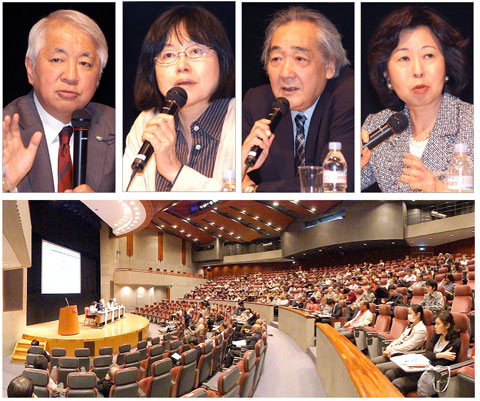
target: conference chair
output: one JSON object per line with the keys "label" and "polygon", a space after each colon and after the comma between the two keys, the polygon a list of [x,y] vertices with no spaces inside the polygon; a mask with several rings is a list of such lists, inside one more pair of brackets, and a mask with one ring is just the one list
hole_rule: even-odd
{"label": "conference chair", "polygon": [[200,384],[206,381],[209,377],[212,369],[213,345],[213,341],[208,341],[202,344],[202,353],[198,362],[198,383]]}
{"label": "conference chair", "polygon": [[180,365],[173,368],[172,371],[172,378],[175,383],[172,389],[172,397],[178,397],[183,395],[189,392],[193,389],[198,386],[198,375],[196,367],[196,350],[190,350],[181,354]]}
{"label": "conference chair", "polygon": [[265,356],[264,348],[264,344],[262,339],[261,339],[256,342],[254,350],[256,355],[255,367],[253,391],[256,389],[261,375],[261,366],[263,363]]}
{"label": "conference chair", "polygon": [[[455,323],[459,330],[460,348],[458,355],[458,363],[445,367],[436,373],[436,379],[443,375],[446,376],[449,368],[452,376],[452,377],[457,375],[459,369],[465,366],[473,364],[475,362],[472,360],[468,361],[468,350],[470,341],[469,328],[469,320],[466,314],[460,313],[452,313]],[[448,397],[454,396],[454,387],[447,390],[443,396]],[[419,395],[415,392],[411,392],[406,395],[409,397],[416,397]]]}
{"label": "conference chair", "polygon": [[454,291],[454,296],[451,308],[451,313],[455,312],[468,314],[472,308],[472,291],[469,285],[456,285]]}
{"label": "conference chair", "polygon": [[420,304],[424,297],[425,291],[425,287],[417,286],[418,287],[414,287],[412,291],[412,297],[410,301],[410,303],[411,305]]}
{"label": "conference chair", "polygon": [[262,375],[265,364],[265,360],[267,348],[267,333],[265,330],[262,335],[262,339],[264,343],[264,351],[265,357],[264,357],[260,368],[261,370],[260,375],[261,373]]}
{"label": "conference chair", "polygon": [[56,373],[56,380],[53,380],[58,384],[62,383],[65,389],[67,382],[67,377],[69,373],[75,372],[79,372],[79,362],[77,358],[67,357],[60,357],[58,367]]}
{"label": "conference chair", "polygon": [[43,355],[44,349],[43,347],[39,346],[30,346],[30,347],[27,352],[27,354],[32,354]]}
{"label": "conference chair", "polygon": [[381,341],[379,341],[382,351],[389,344],[400,336],[408,325],[408,308],[403,306],[396,306],[394,309],[394,317],[392,320],[392,324],[389,332],[380,332],[377,338]]}
{"label": "conference chair", "polygon": [[91,364],[90,357],[90,350],[87,348],[79,348],[75,350],[75,356],[79,361],[79,367],[81,371],[85,372],[89,372],[90,370],[90,362]]}
{"label": "conference chair", "polygon": [[34,363],[35,359],[40,355],[38,354],[29,354],[27,353],[26,357],[25,368],[32,368],[34,367]]}
{"label": "conference chair", "polygon": [[250,350],[245,353],[243,358],[237,366],[239,366],[240,372],[239,384],[240,388],[240,397],[252,397],[253,393],[254,376],[255,372],[255,367],[256,355],[254,350]]}
{"label": "conference chair", "polygon": [[128,343],[119,346],[119,352],[116,359],[116,364],[118,365],[122,365],[124,364],[124,360],[125,354],[131,351],[131,345]]}
{"label": "conference chair", "polygon": [[424,309],[423,312],[424,312],[423,321],[427,331],[427,335],[424,347],[425,348],[427,347],[433,334],[434,334],[434,324],[435,324],[432,311],[428,309]]}
{"label": "conference chair", "polygon": [[222,349],[223,341],[223,336],[221,333],[214,337],[214,345],[212,353],[212,366],[211,370],[210,375],[211,376],[217,372],[220,368],[221,362]]}
{"label": "conference chair", "polygon": [[94,398],[98,397],[98,392],[96,388],[96,383],[97,379],[96,375],[92,372],[76,372],[70,373],[67,377],[67,387],[65,393],[65,397],[70,398],[74,397],[77,398]]}
{"label": "conference chair", "polygon": [[145,377],[145,371],[146,370],[141,367],[141,357],[140,352],[136,351],[125,354],[125,355],[123,368],[136,367],[139,371],[139,380]]}
{"label": "conference chair", "polygon": [[55,370],[58,366],[58,362],[61,357],[65,357],[66,355],[66,349],[64,348],[52,348],[51,351],[51,356],[49,365],[49,369],[51,374],[55,372]]}
{"label": "conference chair", "polygon": [[101,347],[99,350],[99,355],[113,355],[113,347]]}
{"label": "conference chair", "polygon": [[95,373],[99,380],[100,379],[104,379],[108,371],[110,366],[113,362],[113,356],[111,355],[101,355],[99,356],[95,356],[93,359],[93,365],[91,369],[92,372]]}
{"label": "conference chair", "polygon": [[147,340],[143,340],[138,342],[136,347],[136,351],[140,352],[141,360],[145,360],[146,359],[148,354],[148,350],[147,346],[148,344]]}
{"label": "conference chair", "polygon": [[149,353],[146,360],[141,361],[141,365],[144,370],[145,368],[145,376],[147,377],[152,375],[152,372],[151,367],[153,363],[162,359],[163,359],[164,347],[163,345],[155,345],[149,349]]}
{"label": "conference chair", "polygon": [[49,373],[45,370],[31,368],[27,368],[23,371],[22,375],[31,379],[34,386],[34,393],[37,397],[42,398],[47,398],[51,396],[51,392],[48,387],[49,379]]}
{"label": "conference chair", "polygon": [[467,285],[471,288],[472,292],[475,290],[475,272],[473,271],[468,271],[467,276]]}
{"label": "conference chair", "polygon": [[117,370],[113,376],[113,380],[114,384],[111,388],[110,393],[110,398],[122,398],[129,397],[136,398],[138,394],[139,385],[137,381],[139,372],[137,368],[133,367]]}
{"label": "conference chair", "polygon": [[88,325],[87,324],[88,321],[92,322],[92,320],[95,325],[96,317],[96,315],[92,314],[90,314],[90,310],[88,306],[84,308],[84,325]]}
{"label": "conference chair", "polygon": [[183,342],[179,340],[172,340],[174,341],[170,342],[170,349],[166,352],[163,355],[164,358],[170,358],[172,354],[177,353],[177,354],[181,354],[183,351]]}
{"label": "conference chair", "polygon": [[152,365],[152,375],[141,380],[139,382],[140,389],[144,392],[146,397],[169,397],[172,389],[172,374],[171,370],[173,366],[171,359],[162,359],[164,360],[155,361]]}
{"label": "conference chair", "polygon": [[[370,360],[378,356],[379,356],[378,351],[376,344],[374,346],[374,338],[378,336],[378,333],[383,332],[389,331],[391,323],[391,306],[386,304],[379,304],[379,314],[377,317],[374,327],[364,327],[363,330],[366,336],[366,344],[363,344],[358,343],[357,345],[360,349],[364,349],[366,345],[368,349],[368,353]],[[358,337],[355,337],[356,342]]]}
{"label": "conference chair", "polygon": [[187,394],[186,394],[179,398],[206,398],[208,397],[208,393],[206,389],[202,388],[197,388],[199,389],[196,389]]}
{"label": "conference chair", "polygon": [[240,375],[240,370],[238,365],[235,365],[226,370],[219,375],[217,382],[217,389],[208,389],[207,394],[209,398],[238,398],[240,395],[240,387],[239,383]]}

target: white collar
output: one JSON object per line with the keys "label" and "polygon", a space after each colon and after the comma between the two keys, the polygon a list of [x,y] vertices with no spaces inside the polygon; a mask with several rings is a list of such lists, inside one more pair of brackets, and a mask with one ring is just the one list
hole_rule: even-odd
{"label": "white collar", "polygon": [[45,137],[47,144],[51,144],[60,141],[58,136],[61,130],[66,126],[71,125],[70,123],[66,124],[58,120],[47,112],[41,104],[34,91],[33,97],[35,105],[37,109],[39,115],[44,129]]}

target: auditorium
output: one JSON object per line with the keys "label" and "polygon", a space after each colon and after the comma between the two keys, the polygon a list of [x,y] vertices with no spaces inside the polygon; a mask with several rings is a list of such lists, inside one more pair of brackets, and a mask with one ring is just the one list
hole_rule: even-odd
{"label": "auditorium", "polygon": [[88,200],[3,200],[3,396],[74,397],[294,397],[474,397],[475,383],[475,201],[456,201],[238,200]]}

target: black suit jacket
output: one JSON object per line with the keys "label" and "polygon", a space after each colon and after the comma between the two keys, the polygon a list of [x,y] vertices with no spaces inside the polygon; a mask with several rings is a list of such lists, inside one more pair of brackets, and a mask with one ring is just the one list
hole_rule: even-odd
{"label": "black suit jacket", "polygon": [[[347,191],[352,192],[354,188],[354,83],[353,71],[349,67],[345,67],[337,78],[329,80],[315,108],[309,128],[306,145],[305,165],[322,165],[328,152],[328,142],[342,142],[342,151],[347,163]],[[250,172],[249,176],[258,184],[257,192],[291,192],[300,191],[300,185],[295,165],[294,150],[293,126],[290,112],[282,118],[275,131],[275,138],[271,146],[269,155],[262,166],[257,170]],[[243,141],[248,136],[255,121],[267,117],[270,112],[274,98],[270,85],[264,85],[249,90],[245,96],[243,104],[243,112],[242,129]]]}
{"label": "black suit jacket", "polygon": [[246,349],[251,350],[252,350],[255,348],[255,344],[262,338],[262,334],[257,332],[258,333],[253,334],[246,342]]}
{"label": "black suit jacket", "polygon": [[[96,192],[115,192],[115,112],[113,108],[100,104],[91,102],[85,107],[91,114],[92,119],[88,137],[87,160],[86,183]],[[17,186],[18,192],[54,192],[54,185],[51,164],[46,141],[43,134],[32,168]],[[33,99],[33,91],[27,95],[16,99],[4,108],[4,116],[18,113],[20,117],[19,124],[23,143],[25,147],[29,145],[31,138],[36,131],[41,131],[44,135],[44,129]],[[96,137],[102,137],[103,141],[98,141]]]}

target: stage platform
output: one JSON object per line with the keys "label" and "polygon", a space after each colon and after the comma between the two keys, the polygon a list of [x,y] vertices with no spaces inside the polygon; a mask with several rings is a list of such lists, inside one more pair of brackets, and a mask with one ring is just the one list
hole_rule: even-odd
{"label": "stage platform", "polygon": [[44,323],[27,326],[23,335],[23,339],[36,339],[40,341],[46,341],[46,348],[50,353],[52,348],[65,348],[68,356],[74,356],[75,349],[80,348],[90,348],[90,356],[98,355],[101,347],[109,346],[113,347],[113,353],[118,353],[119,346],[123,344],[130,343],[132,348],[136,346],[137,342],[148,337],[149,320],[145,318],[137,315],[127,313],[123,318],[99,328],[96,328],[91,325],[84,325],[84,315],[79,316],[80,333],[75,335],[59,335],[57,331],[58,329],[58,320]]}

